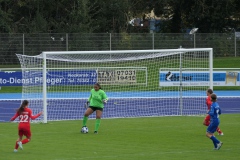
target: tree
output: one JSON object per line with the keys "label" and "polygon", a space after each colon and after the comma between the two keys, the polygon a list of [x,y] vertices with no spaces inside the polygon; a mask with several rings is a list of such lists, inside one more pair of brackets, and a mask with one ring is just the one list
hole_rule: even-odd
{"label": "tree", "polygon": [[240,11],[239,12],[240,0],[146,0],[106,0],[102,1],[90,0],[27,0],[19,0],[15,1],[11,0],[0,0],[0,29],[1,33],[37,33],[41,32],[48,33],[57,33],[61,32],[76,33],[100,33],[112,32],[117,33],[128,31],[128,23],[131,18],[139,18],[146,19],[145,14],[154,11],[155,15],[162,18],[161,28],[161,32],[168,32],[179,33],[189,28],[198,27],[200,32],[208,33],[211,32],[222,32],[227,28],[235,28],[239,27]]}
{"label": "tree", "polygon": [[128,1],[126,0],[110,0],[98,1],[96,4],[95,0],[91,0],[93,5],[94,11],[93,9],[90,13],[91,16],[92,14],[92,22],[93,20],[92,27],[94,28],[94,32],[103,33],[109,32],[118,33],[126,29],[127,19],[128,19],[127,15],[128,7]]}
{"label": "tree", "polygon": [[91,18],[89,14],[91,7],[88,0],[73,0],[69,1],[65,0],[51,0],[47,1],[43,0],[23,0],[13,1],[10,0],[6,1],[0,1],[1,10],[0,11],[2,18],[0,25],[1,29],[1,32],[30,33],[37,33],[42,32],[46,33],[51,32],[57,33],[58,32],[91,32],[92,28],[91,27]]}
{"label": "tree", "polygon": [[234,22],[234,18],[233,20],[232,17],[236,11],[235,5],[236,1],[234,0],[207,0],[209,1],[203,0],[199,0],[194,2],[193,5],[188,17],[187,16],[187,20],[191,22],[194,26],[199,28],[200,32],[207,33],[213,33],[224,32],[225,29],[231,27],[233,28],[237,26]]}
{"label": "tree", "polygon": [[162,32],[169,31],[174,33],[178,33],[183,31],[188,28],[198,27],[200,32],[208,33],[213,32],[223,32],[226,27],[236,27],[240,23],[234,19],[233,20],[233,15],[238,15],[235,13],[239,13],[239,10],[238,10],[240,3],[238,0],[178,0],[180,1],[172,0],[156,0],[150,2],[152,3],[147,3],[149,9],[153,9],[155,14],[161,18],[167,20],[165,22],[168,26],[166,30],[162,30]]}

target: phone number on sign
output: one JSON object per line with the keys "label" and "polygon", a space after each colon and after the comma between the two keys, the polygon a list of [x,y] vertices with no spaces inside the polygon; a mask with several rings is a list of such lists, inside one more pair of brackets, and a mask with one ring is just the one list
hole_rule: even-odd
{"label": "phone number on sign", "polygon": [[120,80],[126,80],[133,81],[131,80],[135,81],[136,80],[136,76],[117,76],[117,80],[119,81]]}
{"label": "phone number on sign", "polygon": [[117,70],[115,71],[116,75],[120,76],[119,75],[125,76],[126,75],[136,75],[136,71],[134,70]]}

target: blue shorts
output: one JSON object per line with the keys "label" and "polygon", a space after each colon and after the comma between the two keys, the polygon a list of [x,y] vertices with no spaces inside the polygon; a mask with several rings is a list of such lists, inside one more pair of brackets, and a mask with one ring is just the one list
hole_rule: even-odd
{"label": "blue shorts", "polygon": [[213,133],[217,130],[219,123],[210,123],[207,129],[208,134],[209,133]]}

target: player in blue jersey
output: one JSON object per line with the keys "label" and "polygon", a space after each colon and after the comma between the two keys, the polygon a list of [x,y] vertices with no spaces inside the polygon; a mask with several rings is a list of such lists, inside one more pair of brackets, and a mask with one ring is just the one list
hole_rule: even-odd
{"label": "player in blue jersey", "polygon": [[221,114],[221,110],[217,102],[216,103],[217,98],[216,94],[211,94],[211,98],[212,104],[210,109],[208,113],[210,116],[210,123],[207,129],[206,136],[211,139],[214,145],[214,149],[217,150],[219,150],[223,144],[223,143],[218,140],[214,135],[214,133],[217,129],[220,123],[219,116]]}

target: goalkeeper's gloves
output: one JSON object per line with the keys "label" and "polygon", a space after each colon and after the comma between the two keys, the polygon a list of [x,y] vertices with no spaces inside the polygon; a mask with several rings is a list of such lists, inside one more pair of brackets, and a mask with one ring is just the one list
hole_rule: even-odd
{"label": "goalkeeper's gloves", "polygon": [[104,99],[103,102],[104,103],[106,104],[108,99]]}
{"label": "goalkeeper's gloves", "polygon": [[86,109],[89,107],[89,101],[87,101],[84,106]]}

